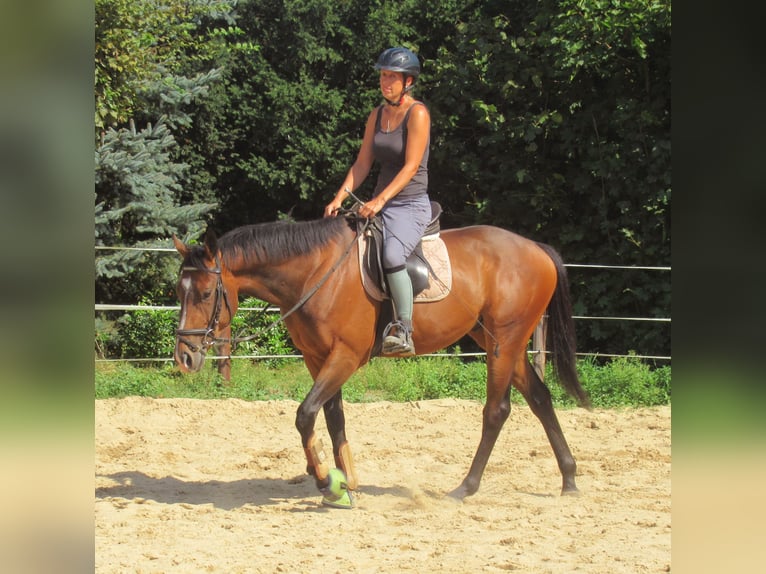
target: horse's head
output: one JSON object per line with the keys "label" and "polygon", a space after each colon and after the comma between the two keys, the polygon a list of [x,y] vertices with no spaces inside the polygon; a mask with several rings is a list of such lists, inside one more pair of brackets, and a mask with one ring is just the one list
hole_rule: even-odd
{"label": "horse's head", "polygon": [[176,290],[181,305],[179,324],[177,331],[174,357],[182,372],[196,372],[202,367],[207,350],[212,345],[229,340],[231,318],[237,309],[231,306],[232,300],[236,305],[236,293],[231,300],[226,288],[227,271],[223,268],[215,234],[211,231],[207,231],[203,245],[188,246],[173,235],[174,244],[183,259]]}

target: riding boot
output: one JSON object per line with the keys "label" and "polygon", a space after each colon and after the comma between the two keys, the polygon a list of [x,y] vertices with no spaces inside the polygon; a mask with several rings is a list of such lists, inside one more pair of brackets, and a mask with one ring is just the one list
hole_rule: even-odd
{"label": "riding boot", "polygon": [[393,303],[395,320],[385,328],[382,349],[382,354],[394,354],[406,356],[415,355],[415,349],[412,340],[412,331],[413,293],[411,280],[405,268],[393,273],[386,274],[391,298]]}

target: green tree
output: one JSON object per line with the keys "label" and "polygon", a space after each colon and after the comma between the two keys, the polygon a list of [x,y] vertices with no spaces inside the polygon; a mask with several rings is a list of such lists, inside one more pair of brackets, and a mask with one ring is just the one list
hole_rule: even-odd
{"label": "green tree", "polygon": [[[445,205],[448,216],[456,226],[478,222],[502,225],[558,247],[568,262],[637,265],[668,265],[670,256],[670,3],[645,0],[618,3],[606,0],[515,3],[510,9],[495,2],[477,2],[464,6],[452,29],[443,25],[428,85],[434,127],[431,162],[431,187]],[[670,309],[670,281],[654,274],[597,276],[573,273],[577,315],[667,316]],[[580,322],[577,335],[595,352],[624,352],[628,343],[648,353],[669,353],[669,332],[654,325],[637,324],[627,336],[623,323]]]}
{"label": "green tree", "polygon": [[[203,216],[213,208],[213,204],[179,205],[176,198],[180,186],[179,180],[187,166],[173,161],[171,155],[176,140],[162,121],[138,132],[134,129],[108,130],[104,137],[104,142],[96,152],[96,185],[95,230],[97,246],[167,247],[166,239],[174,233],[185,238],[195,237],[203,231]],[[166,266],[172,262],[167,256],[153,255],[140,251],[122,251],[99,251],[96,258],[97,296],[101,301],[137,300],[142,294],[151,292],[158,294],[167,291],[170,270]]]}
{"label": "green tree", "polygon": [[380,100],[376,76],[372,66],[376,54],[391,44],[412,41],[418,35],[406,21],[417,5],[411,0],[392,4],[370,0],[330,3],[323,0],[290,0],[271,2],[253,0],[239,5],[237,23],[244,32],[244,40],[260,45],[257,53],[236,54],[229,59],[222,81],[214,86],[198,119],[198,132],[210,144],[200,149],[200,156],[212,150],[212,159],[204,162],[217,188],[221,205],[215,224],[222,230],[248,223],[273,220],[281,213],[292,212],[297,218],[317,217],[354,160],[369,110]]}
{"label": "green tree", "polygon": [[[198,82],[190,82],[184,74],[210,71],[211,64],[226,49],[227,41],[238,33],[231,12],[237,0],[95,0],[95,125],[98,131],[110,126],[124,125],[138,114],[148,112],[158,104],[163,108],[166,104],[172,107],[194,95],[199,86]],[[157,101],[158,94],[175,93],[164,101]]]}
{"label": "green tree", "polygon": [[[231,11],[236,2],[232,0],[96,0],[95,94],[97,135],[95,208],[97,245],[127,247],[168,246],[169,235],[176,233],[188,239],[197,236],[205,225],[205,215],[216,207],[215,189],[201,189],[206,181],[190,170],[185,158],[194,156],[178,144],[176,134],[185,139],[198,105],[209,93],[210,88],[221,76],[220,60],[231,51],[252,49],[249,44],[241,42]],[[132,301],[147,293],[166,298],[175,273],[174,261],[166,256],[132,251],[99,251],[96,261],[97,295],[102,302]],[[146,127],[137,131],[135,124]]]}
{"label": "green tree", "polygon": [[[638,0],[619,2],[568,0],[560,3],[545,42],[554,56],[552,81],[566,88],[570,112],[563,115],[565,100],[558,104],[564,118],[554,153],[558,158],[571,157],[571,161],[559,162],[566,187],[562,189],[560,209],[549,221],[571,239],[579,260],[628,265],[670,265],[671,146],[670,139],[670,1]],[[670,274],[634,271],[597,275],[585,271],[573,276],[573,291],[578,302],[576,312],[587,315],[662,317],[670,314]],[[627,330],[625,323],[588,322],[579,328],[593,349],[616,353],[619,347],[655,354],[670,354],[670,326],[640,324]],[[577,217],[566,222],[564,213],[577,213]]]}

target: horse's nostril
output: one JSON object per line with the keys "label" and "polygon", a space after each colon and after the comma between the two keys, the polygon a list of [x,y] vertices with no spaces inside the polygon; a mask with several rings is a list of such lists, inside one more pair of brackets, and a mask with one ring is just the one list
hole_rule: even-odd
{"label": "horse's nostril", "polygon": [[193,360],[190,354],[188,353],[184,353],[183,356],[183,361],[184,365],[187,369],[191,370],[193,365]]}

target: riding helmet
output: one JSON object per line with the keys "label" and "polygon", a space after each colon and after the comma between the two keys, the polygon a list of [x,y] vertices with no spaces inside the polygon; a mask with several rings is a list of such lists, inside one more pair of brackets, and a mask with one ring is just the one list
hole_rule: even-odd
{"label": "riding helmet", "polygon": [[385,50],[380,54],[374,67],[377,70],[387,70],[404,73],[406,75],[417,79],[420,73],[420,64],[418,58],[413,52],[406,48],[402,47],[393,47]]}

